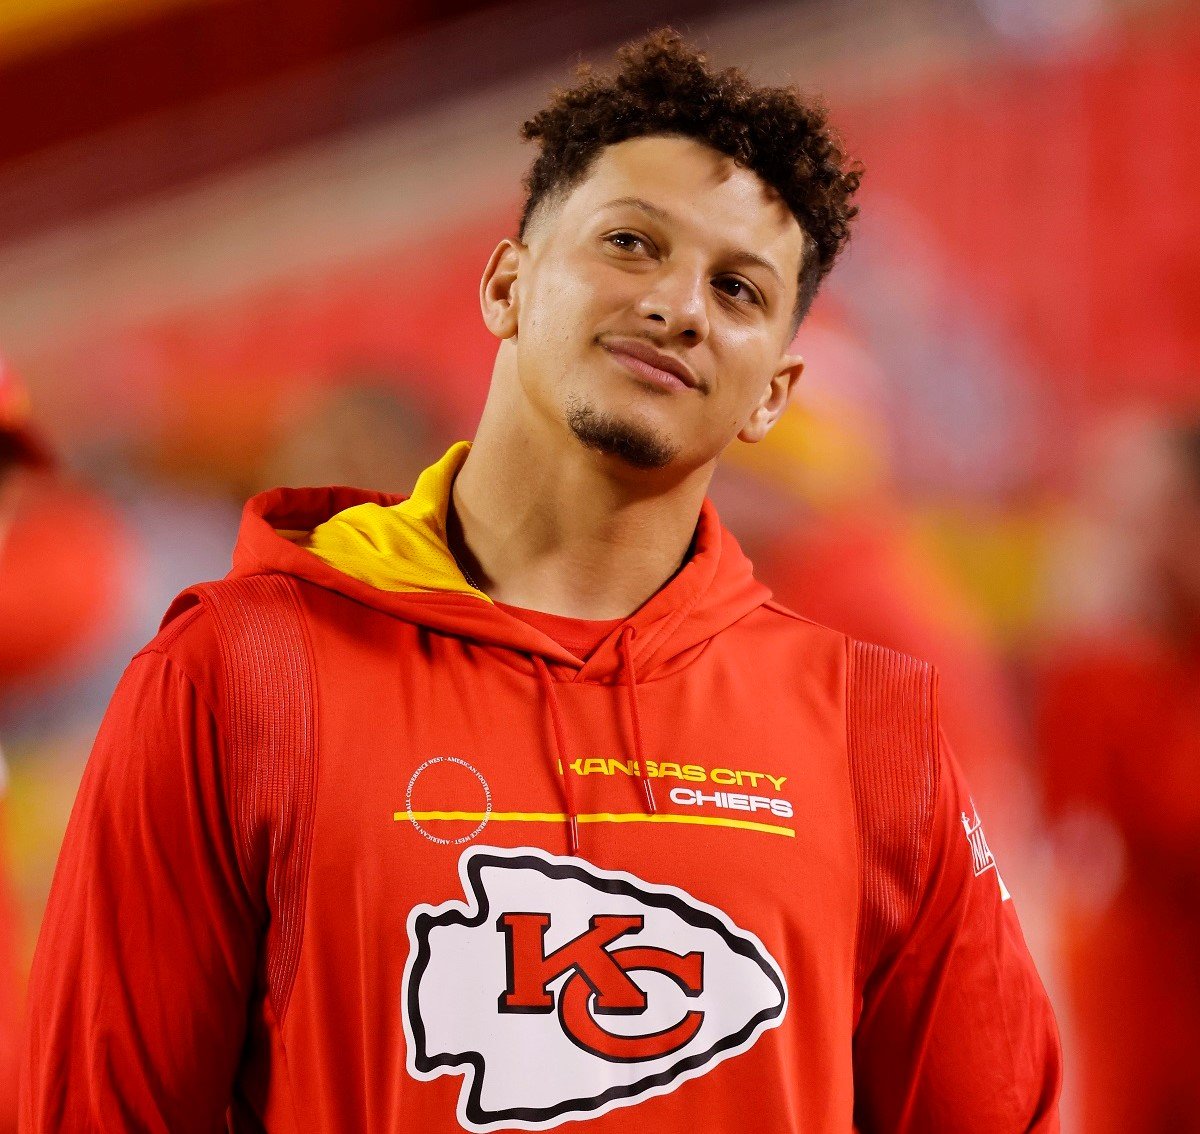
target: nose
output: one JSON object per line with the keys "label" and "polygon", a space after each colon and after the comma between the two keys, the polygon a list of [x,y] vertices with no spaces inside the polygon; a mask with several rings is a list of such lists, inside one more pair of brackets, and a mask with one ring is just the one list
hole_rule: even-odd
{"label": "nose", "polygon": [[680,265],[673,269],[666,267],[654,276],[652,284],[641,295],[636,305],[637,315],[656,325],[660,336],[669,339],[679,338],[689,345],[694,345],[706,338],[709,331],[708,310],[708,282],[703,273]]}

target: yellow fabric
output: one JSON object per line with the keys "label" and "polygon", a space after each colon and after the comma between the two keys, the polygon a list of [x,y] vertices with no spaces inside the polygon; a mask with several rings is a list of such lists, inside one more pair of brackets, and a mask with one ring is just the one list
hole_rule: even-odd
{"label": "yellow fabric", "polygon": [[486,594],[467,583],[447,544],[446,521],[452,483],[468,454],[471,444],[465,441],[454,444],[439,461],[422,472],[409,499],[390,507],[368,503],[345,509],[307,533],[279,532],[298,546],[309,551],[339,571],[382,591],[460,593],[491,601]]}

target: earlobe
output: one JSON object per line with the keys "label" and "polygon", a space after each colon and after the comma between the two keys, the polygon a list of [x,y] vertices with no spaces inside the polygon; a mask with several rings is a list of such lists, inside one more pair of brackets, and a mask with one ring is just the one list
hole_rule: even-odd
{"label": "earlobe", "polygon": [[525,246],[515,240],[506,238],[499,243],[493,251],[485,268],[480,283],[480,298],[481,310],[485,324],[491,333],[501,340],[516,336],[518,324],[518,282],[521,253]]}
{"label": "earlobe", "polygon": [[804,361],[800,356],[785,355],[771,381],[761,401],[755,408],[746,424],[737,435],[738,439],[748,443],[757,443],[763,439],[786,409],[798,384],[804,368]]}

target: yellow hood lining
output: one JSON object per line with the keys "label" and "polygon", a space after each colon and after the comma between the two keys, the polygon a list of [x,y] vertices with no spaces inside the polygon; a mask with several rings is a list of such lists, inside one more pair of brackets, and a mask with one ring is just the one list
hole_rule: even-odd
{"label": "yellow hood lining", "polygon": [[467,582],[447,543],[446,520],[453,481],[470,451],[470,442],[462,441],[453,445],[442,458],[422,472],[409,499],[390,507],[368,502],[345,509],[308,532],[278,531],[280,535],[313,554],[342,573],[378,589],[398,593],[447,593],[471,595],[490,603],[490,597]]}

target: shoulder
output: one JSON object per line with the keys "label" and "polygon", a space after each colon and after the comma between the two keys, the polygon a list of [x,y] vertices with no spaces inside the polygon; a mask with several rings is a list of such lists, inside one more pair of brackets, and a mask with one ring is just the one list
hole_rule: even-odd
{"label": "shoulder", "polygon": [[224,703],[229,685],[251,681],[254,685],[271,678],[281,665],[296,664],[296,657],[307,658],[306,637],[297,583],[290,576],[275,573],[222,579],[194,585],[178,595],[166,613],[155,637],[134,658],[160,658],[180,671],[216,706]]}
{"label": "shoulder", "polygon": [[859,809],[864,816],[872,810],[872,798],[878,792],[891,793],[894,800],[906,800],[917,809],[923,823],[931,818],[939,786],[941,759],[937,671],[931,664],[895,650],[854,639],[847,639],[846,710],[847,746]]}
{"label": "shoulder", "polygon": [[765,602],[760,609],[765,617],[771,620],[777,628],[835,636],[840,639],[845,639],[846,635],[823,625],[793,610],[777,600],[773,598]]}
{"label": "shoulder", "polygon": [[221,651],[214,625],[204,606],[197,602],[183,606],[178,598],[155,636],[133,657],[133,663],[155,661],[181,672],[213,703],[221,688]]}
{"label": "shoulder", "polygon": [[931,715],[929,723],[936,726],[934,709],[937,692],[937,671],[930,663],[884,646],[857,639],[844,632],[824,625],[798,613],[772,599],[761,607],[757,616],[757,629],[772,636],[782,636],[802,647],[807,656],[839,658],[848,704],[869,700],[879,709],[912,711],[922,707]]}
{"label": "shoulder", "polygon": [[759,637],[763,643],[781,644],[801,650],[801,657],[812,657],[845,658],[851,640],[845,633],[822,624],[798,613],[774,599],[770,599],[737,624],[742,631]]}

